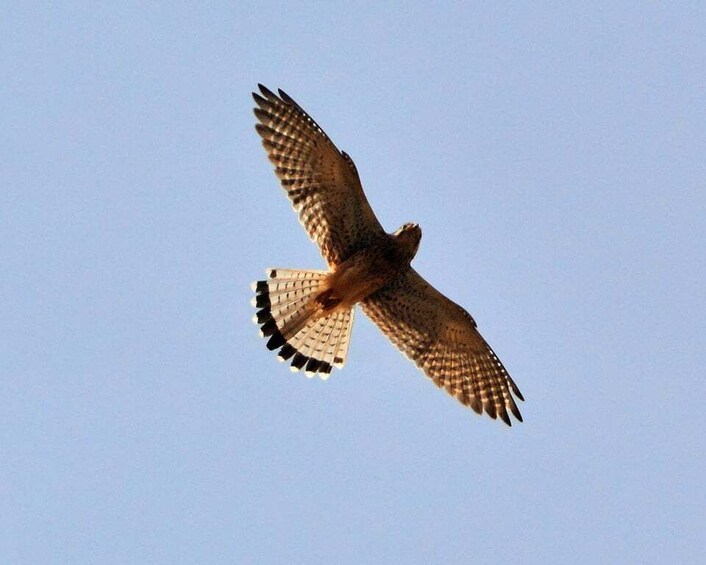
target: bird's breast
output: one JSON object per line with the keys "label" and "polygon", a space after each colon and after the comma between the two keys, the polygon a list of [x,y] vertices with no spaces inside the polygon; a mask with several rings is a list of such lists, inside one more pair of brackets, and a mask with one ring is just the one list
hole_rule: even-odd
{"label": "bird's breast", "polygon": [[330,296],[340,300],[341,305],[350,306],[360,301],[388,283],[402,271],[408,267],[409,263],[402,250],[398,248],[394,241],[382,241],[373,244],[357,252],[336,267],[329,277],[328,286],[332,291]]}

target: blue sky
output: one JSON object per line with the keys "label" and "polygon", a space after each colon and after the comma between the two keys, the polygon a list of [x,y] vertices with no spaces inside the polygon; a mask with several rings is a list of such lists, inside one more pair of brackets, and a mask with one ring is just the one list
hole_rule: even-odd
{"label": "blue sky", "polygon": [[[706,166],[706,41],[703,3],[527,3],[514,5],[335,3],[182,3],[167,5],[36,2],[10,4],[0,10],[0,495],[0,563],[701,563],[706,555],[704,474]],[[270,267],[323,268],[324,262],[297,222],[255,135],[250,93],[258,82],[287,90],[356,161],[370,201],[388,231],[413,220],[425,230],[415,268],[471,312],[528,400],[521,407],[526,422],[510,428],[465,409],[432,384],[358,311],[347,366],[324,383],[293,374],[267,351],[253,323],[249,284]]]}

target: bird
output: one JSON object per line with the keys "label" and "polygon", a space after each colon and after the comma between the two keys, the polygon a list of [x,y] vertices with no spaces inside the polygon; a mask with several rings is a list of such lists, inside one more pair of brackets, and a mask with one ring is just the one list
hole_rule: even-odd
{"label": "bird", "polygon": [[365,195],[356,166],[348,154],[338,149],[324,131],[294,99],[279,88],[277,94],[259,83],[259,92],[252,93],[255,104],[256,130],[283,188],[308,235],[318,246],[328,266],[328,270],[268,269],[266,279],[253,283],[253,305],[257,310],[253,320],[259,327],[268,349],[276,352],[280,361],[289,361],[294,372],[303,369],[307,375],[328,378],[334,368],[344,368],[357,304],[400,351],[416,364],[435,384],[476,412],[512,425],[510,413],[519,421],[523,420],[515,399],[525,399],[495,353],[478,331],[475,320],[467,311],[434,288],[410,265],[419,248],[422,232],[418,223],[406,223],[392,233],[387,233],[375,215]]}

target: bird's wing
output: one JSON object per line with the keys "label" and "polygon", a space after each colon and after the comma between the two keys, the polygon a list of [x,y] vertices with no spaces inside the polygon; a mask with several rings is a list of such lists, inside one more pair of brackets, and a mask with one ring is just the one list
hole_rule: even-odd
{"label": "bird's wing", "polygon": [[512,395],[524,401],[523,396],[494,352],[477,330],[475,322],[468,312],[435,289],[410,267],[391,282],[368,297],[361,302],[362,309],[394,344],[440,387],[480,414],[484,411],[494,420],[498,416],[510,426],[509,410],[519,421],[523,419]]}
{"label": "bird's wing", "polygon": [[330,266],[335,266],[385,232],[366,199],[355,165],[345,152],[340,152],[320,127],[294,100],[280,89],[279,96],[259,84],[260,93],[252,93],[257,106],[254,111],[259,122],[256,127],[270,160],[274,164],[276,173],[302,223],[312,240],[318,244],[322,254]]}

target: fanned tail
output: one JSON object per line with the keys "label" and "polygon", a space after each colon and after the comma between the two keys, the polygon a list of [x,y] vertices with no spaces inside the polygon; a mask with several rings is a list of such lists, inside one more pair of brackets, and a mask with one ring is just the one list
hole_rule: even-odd
{"label": "fanned tail", "polygon": [[291,360],[291,367],[295,372],[303,368],[310,377],[317,373],[324,379],[328,378],[333,367],[341,368],[345,364],[354,314],[354,308],[338,309],[327,315],[321,315],[321,306],[315,299],[326,287],[325,283],[328,273],[324,271],[271,269],[267,271],[268,280],[255,282],[252,286],[256,293],[253,305],[259,309],[254,318],[264,337],[268,337],[267,346],[270,350],[280,349],[278,356],[281,361]]}

